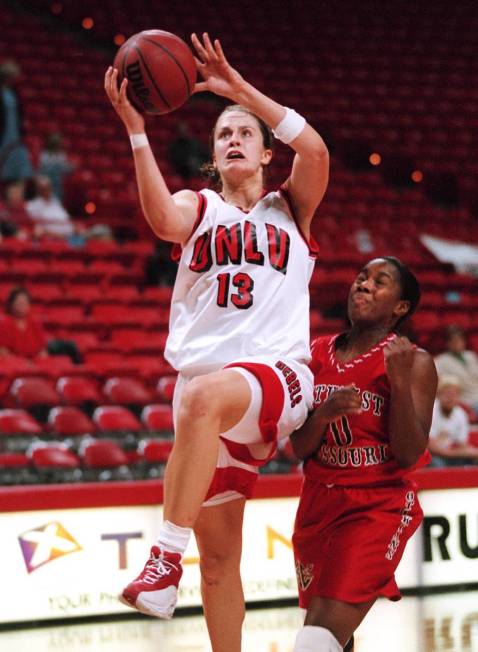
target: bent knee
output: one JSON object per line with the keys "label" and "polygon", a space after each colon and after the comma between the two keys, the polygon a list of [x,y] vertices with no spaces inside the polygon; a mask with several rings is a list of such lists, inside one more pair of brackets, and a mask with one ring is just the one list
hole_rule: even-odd
{"label": "bent knee", "polygon": [[215,390],[216,381],[207,376],[193,378],[185,388],[181,398],[180,413],[187,416],[196,417],[206,414],[206,412],[211,415],[215,412],[219,412],[220,405]]}

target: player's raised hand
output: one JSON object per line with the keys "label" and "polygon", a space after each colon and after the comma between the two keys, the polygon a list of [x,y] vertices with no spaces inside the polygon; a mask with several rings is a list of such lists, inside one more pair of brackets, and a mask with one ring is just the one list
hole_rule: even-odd
{"label": "player's raised hand", "polygon": [[133,106],[130,102],[126,94],[128,79],[124,78],[118,90],[118,70],[110,66],[105,73],[104,85],[106,93],[113,107],[118,115],[125,125],[129,134],[135,134],[144,132],[145,126],[145,122],[143,117]]}
{"label": "player's raised hand", "polygon": [[359,392],[352,384],[334,391],[328,398],[315,409],[313,416],[323,422],[332,422],[341,417],[341,416],[359,414],[361,413],[361,398]]}
{"label": "player's raised hand", "polygon": [[386,371],[389,378],[390,382],[409,382],[411,376],[411,372],[415,356],[416,346],[411,343],[408,338],[402,336],[398,336],[384,346],[384,359]]}
{"label": "player's raised hand", "polygon": [[240,93],[246,83],[243,77],[228,63],[218,39],[212,43],[208,34],[204,33],[202,43],[196,34],[192,34],[191,39],[197,54],[195,58],[198,71],[204,80],[195,85],[194,92],[209,91],[221,96],[226,97],[234,101],[238,101]]}

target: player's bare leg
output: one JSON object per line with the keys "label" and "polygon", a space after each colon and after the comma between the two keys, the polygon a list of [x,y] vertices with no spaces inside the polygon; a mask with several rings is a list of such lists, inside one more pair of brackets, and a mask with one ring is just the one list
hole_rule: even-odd
{"label": "player's bare leg", "polygon": [[307,652],[313,649],[335,652],[343,649],[348,643],[356,630],[376,600],[354,604],[321,597],[314,597],[308,609],[303,630],[299,631],[293,652]]}
{"label": "player's bare leg", "polygon": [[241,498],[232,501],[202,509],[194,529],[200,554],[201,584],[202,601],[213,652],[241,652],[242,627],[245,613],[244,599],[240,573],[240,563],[242,548],[242,529],[245,499]]}
{"label": "player's bare leg", "polygon": [[218,456],[220,433],[228,430],[238,423],[247,411],[251,400],[251,390],[248,382],[238,371],[227,369],[193,379],[186,387],[182,395],[178,413],[175,444],[168,463],[165,477],[164,520],[159,532],[158,544],[152,547],[149,558],[140,574],[124,589],[119,598],[125,604],[146,614],[161,618],[171,619],[177,602],[178,586],[183,572],[181,561],[214,474]]}
{"label": "player's bare leg", "polygon": [[193,528],[215,472],[218,455],[220,433],[228,430],[238,423],[246,412],[251,400],[251,390],[248,382],[240,373],[231,369],[226,369],[193,379],[185,388],[179,407],[174,446],[166,468],[165,478],[164,519],[184,528]]}

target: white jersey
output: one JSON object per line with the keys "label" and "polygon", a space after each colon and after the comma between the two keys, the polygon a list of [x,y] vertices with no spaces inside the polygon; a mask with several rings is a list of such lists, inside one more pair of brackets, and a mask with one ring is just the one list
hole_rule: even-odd
{"label": "white jersey", "polygon": [[202,190],[199,194],[198,217],[192,233],[182,252],[172,299],[169,332],[165,353],[166,358],[174,368],[188,375],[201,374],[216,370],[233,361],[256,355],[280,355],[304,363],[309,362],[309,283],[317,253],[307,242],[296,223],[286,194],[283,189],[265,194],[248,214],[226,202],[213,190]]}

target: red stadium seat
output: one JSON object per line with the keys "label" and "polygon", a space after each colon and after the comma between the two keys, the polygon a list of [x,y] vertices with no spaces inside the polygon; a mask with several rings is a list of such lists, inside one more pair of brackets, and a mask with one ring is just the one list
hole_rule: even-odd
{"label": "red stadium seat", "polygon": [[0,485],[21,485],[30,484],[36,480],[30,468],[30,460],[24,453],[1,452],[0,455]]}
{"label": "red stadium seat", "polygon": [[171,404],[173,399],[174,392],[177,380],[177,375],[165,375],[160,378],[157,383],[156,390],[157,396],[161,402]]}
{"label": "red stadium seat", "polygon": [[132,406],[143,406],[151,401],[151,393],[139,379],[123,377],[113,377],[106,380],[103,386],[103,394],[111,404],[116,404]]}
{"label": "red stadium seat", "polygon": [[4,409],[0,411],[0,435],[14,435],[19,434],[38,435],[42,432],[42,428],[32,416],[26,411],[22,409]]}
{"label": "red stadium seat", "polygon": [[92,439],[85,444],[82,448],[80,454],[83,459],[85,478],[89,480],[126,480],[133,479],[133,474],[128,465],[129,461],[128,457],[122,448],[115,441],[107,439],[99,440]]}
{"label": "red stadium seat", "polygon": [[173,413],[171,405],[156,404],[145,406],[142,412],[141,417],[142,422],[149,433],[155,432],[158,433],[168,433],[172,434],[174,432]]}
{"label": "red stadium seat", "polygon": [[81,453],[84,463],[87,467],[96,468],[101,468],[116,467],[128,464],[128,459],[125,453],[117,443],[111,440],[102,439],[104,440],[90,440],[84,447]]}
{"label": "red stadium seat", "polygon": [[143,440],[140,444],[138,448],[139,453],[143,456],[146,461],[150,463],[166,463],[173,447],[173,441],[168,440],[151,439],[153,440]]}
{"label": "red stadium seat", "polygon": [[54,388],[51,383],[42,378],[35,377],[29,378],[18,378],[13,381],[10,389],[10,393],[19,407],[26,408],[30,408],[37,405],[43,405],[52,406],[60,403],[60,398],[57,392]]}
{"label": "red stadium seat", "polygon": [[93,422],[79,408],[72,406],[63,406],[54,408],[49,412],[48,422],[52,435],[57,435],[61,437],[76,436],[95,433],[96,428]]}
{"label": "red stadium seat", "polygon": [[141,424],[134,414],[124,407],[120,406],[101,406],[96,408],[93,414],[93,421],[99,430],[105,432],[132,432],[136,433],[141,431]]}
{"label": "red stadium seat", "polygon": [[80,465],[80,459],[70,451],[62,446],[46,445],[34,449],[31,454],[31,458],[35,466],[40,467],[69,468],[78,468]]}
{"label": "red stadium seat", "polygon": [[102,396],[98,388],[97,382],[92,378],[77,376],[66,376],[58,378],[56,388],[64,405],[81,406],[86,409],[88,406],[92,409],[102,402]]}
{"label": "red stadium seat", "polygon": [[82,475],[81,468],[81,461],[76,455],[63,446],[49,444],[45,446],[39,446],[31,451],[31,459],[34,467],[38,474],[39,482],[44,483],[75,482],[81,479]]}

